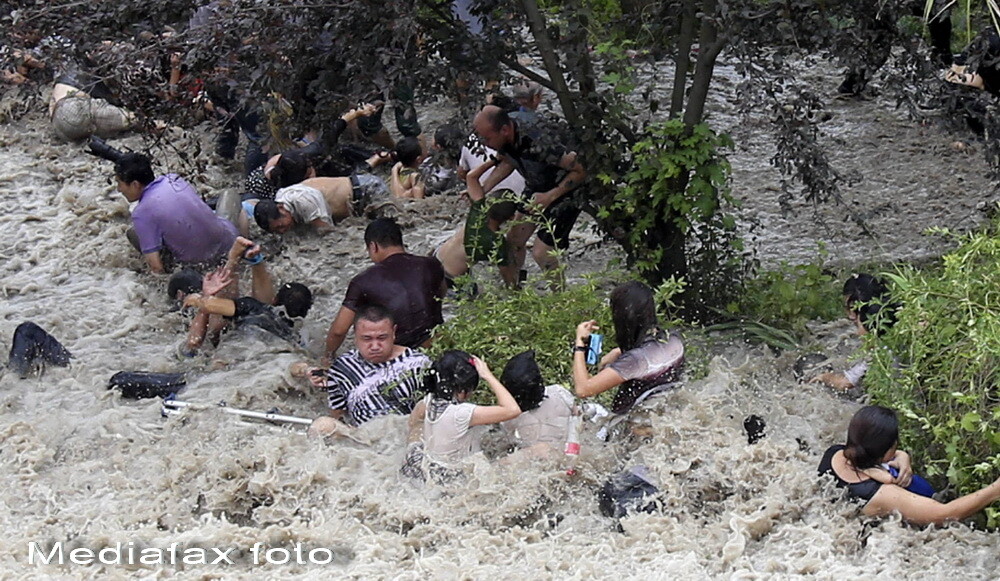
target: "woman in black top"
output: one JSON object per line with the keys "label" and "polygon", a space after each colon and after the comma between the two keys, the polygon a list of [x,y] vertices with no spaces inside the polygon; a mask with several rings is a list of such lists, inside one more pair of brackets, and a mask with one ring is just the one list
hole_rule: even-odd
{"label": "woman in black top", "polygon": [[[940,523],[967,518],[1000,498],[1000,478],[981,490],[945,503],[912,493],[904,488],[912,474],[908,455],[897,450],[898,438],[898,422],[894,411],[880,406],[866,406],[855,414],[849,426],[846,446],[833,446],[827,450],[819,466],[820,475],[833,475],[838,487],[847,487],[850,496],[867,501],[861,512],[869,516],[882,516],[896,511],[906,520],[917,524]],[[900,476],[895,483],[879,483],[866,474],[865,470],[893,460],[899,464]]]}

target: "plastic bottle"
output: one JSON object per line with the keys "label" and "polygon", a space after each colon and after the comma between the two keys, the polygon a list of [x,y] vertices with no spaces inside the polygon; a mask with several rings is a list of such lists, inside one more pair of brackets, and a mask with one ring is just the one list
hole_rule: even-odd
{"label": "plastic bottle", "polygon": [[567,439],[564,451],[567,466],[566,473],[571,476],[576,474],[576,465],[580,450],[579,436],[578,436],[581,419],[581,415],[572,415],[569,421],[567,433]]}

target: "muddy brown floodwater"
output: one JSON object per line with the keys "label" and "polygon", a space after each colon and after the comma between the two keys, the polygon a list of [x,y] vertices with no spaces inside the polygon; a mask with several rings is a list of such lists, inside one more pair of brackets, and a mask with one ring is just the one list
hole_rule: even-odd
{"label": "muddy brown floodwater", "polygon": [[[958,524],[936,530],[904,527],[894,517],[869,524],[814,475],[819,456],[829,444],[841,441],[857,403],[795,380],[789,370],[796,356],[738,344],[719,346],[703,379],[691,380],[657,402],[651,437],[627,445],[599,443],[594,424],[585,425],[577,477],[567,477],[557,464],[529,463],[502,468],[479,458],[470,464],[467,484],[457,489],[416,486],[399,478],[405,422],[402,418],[377,419],[359,430],[359,442],[322,443],[271,425],[246,423],[208,409],[163,419],[157,400],[127,401],[106,389],[107,379],[119,370],[188,371],[191,380],[181,399],[312,417],[324,412],[324,396],[291,381],[286,366],[303,355],[272,339],[246,330],[227,336],[218,349],[188,361],[175,356],[187,320],[168,311],[163,278],[148,274],[125,240],[129,208],[110,181],[111,167],[50,136],[41,106],[0,126],[0,293],[0,339],[7,345],[18,322],[31,319],[60,339],[75,355],[72,365],[23,380],[6,371],[0,378],[0,531],[0,570],[3,578],[267,578],[522,579],[887,578],[996,578],[999,537]],[[993,198],[980,155],[952,150],[956,136],[913,123],[883,99],[831,102],[823,133],[837,167],[864,178],[843,191],[850,209],[867,214],[874,239],[846,220],[845,206],[803,207],[786,218],[777,207],[779,177],[767,162],[773,152],[760,118],[743,123],[728,113],[736,77],[723,66],[713,120],[739,143],[733,159],[735,191],[760,225],[755,243],[763,263],[810,260],[822,240],[835,261],[923,259],[940,253],[946,243],[920,235],[927,226],[970,228],[982,220],[976,206]],[[318,300],[303,331],[310,349],[317,350],[350,278],[367,265],[360,219],[348,219],[326,238],[296,233],[279,242],[267,239],[277,280],[302,280],[314,289]],[[594,491],[612,471],[639,464],[646,465],[665,495],[662,510],[613,522],[599,514]],[[398,213],[410,249],[425,253],[456,226],[465,209],[452,197],[402,204]],[[568,258],[571,275],[598,269],[616,254],[581,227]],[[205,170],[188,176],[201,192],[212,196],[239,185],[238,171],[203,155]],[[848,353],[856,344],[846,323],[816,324],[817,340],[832,350]],[[741,420],[752,412],[767,420],[767,438],[748,446]],[[803,80],[832,91],[838,82],[834,68],[810,68]],[[197,142],[210,152],[210,129],[170,136],[183,149]],[[90,548],[112,564],[74,564],[70,550]],[[191,171],[166,150],[155,150],[161,170]],[[15,93],[0,98],[0,112],[13,108]],[[164,564],[139,564],[141,555],[163,557]],[[138,136],[117,141],[140,149]]]}

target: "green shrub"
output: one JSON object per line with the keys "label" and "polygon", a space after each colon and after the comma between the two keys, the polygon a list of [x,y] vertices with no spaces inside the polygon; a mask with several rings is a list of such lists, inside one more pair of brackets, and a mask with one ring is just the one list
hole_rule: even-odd
{"label": "green shrub", "polygon": [[768,326],[802,334],[807,322],[814,319],[831,320],[843,316],[843,301],[841,296],[842,280],[829,271],[825,264],[827,252],[821,244],[815,259],[810,263],[793,265],[783,262],[778,269],[761,273],[747,283],[745,295],[738,301],[730,304],[727,310],[734,315],[739,314],[745,319]]}
{"label": "green shrub", "polygon": [[[484,359],[498,378],[507,361],[516,354],[529,349],[535,349],[536,358],[546,382],[563,384],[572,390],[572,358],[571,349],[576,326],[586,320],[595,319],[604,337],[603,354],[616,347],[607,298],[611,289],[617,284],[634,277],[619,273],[595,273],[587,277],[582,283],[566,285],[563,290],[538,292],[530,282],[518,291],[480,283],[480,294],[475,297],[461,296],[455,300],[454,316],[436,330],[434,342],[429,354],[434,359],[447,349],[460,349]],[[655,292],[661,307],[672,308],[671,298],[683,288],[683,284],[670,280]],[[613,389],[596,399],[601,403],[609,403]]]}
{"label": "green shrub", "polygon": [[[908,266],[884,275],[892,281],[893,300],[901,304],[895,324],[879,337],[866,337],[871,363],[864,383],[874,402],[895,409],[900,415],[903,445],[916,452],[914,456],[928,477],[946,477],[960,494],[972,492],[994,480],[1000,468],[1000,347],[1000,235],[994,230],[957,237],[960,247],[946,255],[939,267],[922,271]],[[1000,525],[1000,509],[987,508],[990,526]]]}

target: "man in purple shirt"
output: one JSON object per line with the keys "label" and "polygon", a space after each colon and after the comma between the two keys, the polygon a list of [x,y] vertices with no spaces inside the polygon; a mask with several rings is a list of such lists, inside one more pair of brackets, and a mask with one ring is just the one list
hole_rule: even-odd
{"label": "man in purple shirt", "polygon": [[235,226],[212,211],[187,182],[174,173],[155,178],[148,157],[129,152],[115,162],[117,188],[129,202],[138,202],[132,213],[134,232],[137,240],[133,241],[154,273],[165,273],[162,250],[167,249],[177,262],[189,265],[210,265],[225,257],[237,235]]}

